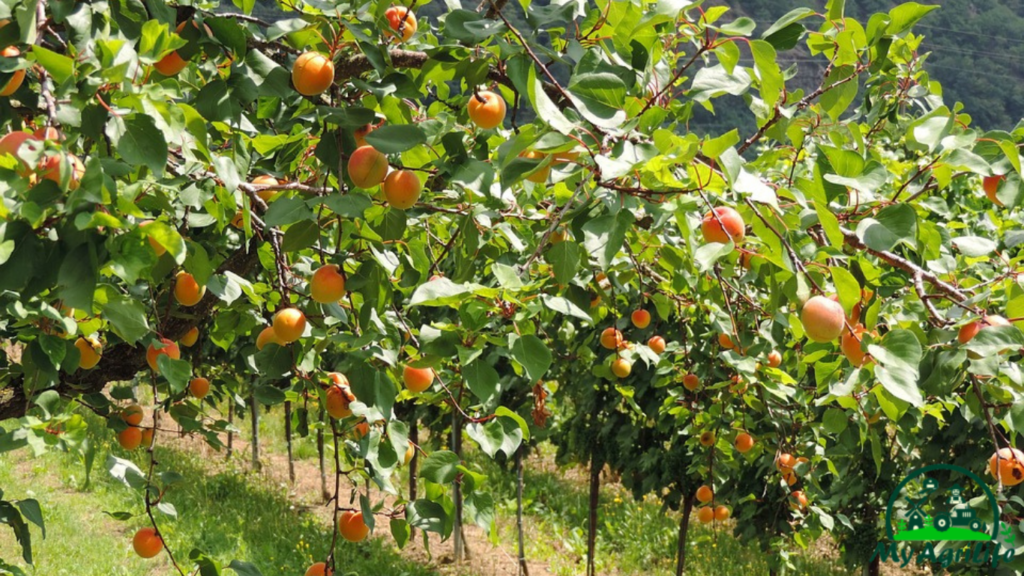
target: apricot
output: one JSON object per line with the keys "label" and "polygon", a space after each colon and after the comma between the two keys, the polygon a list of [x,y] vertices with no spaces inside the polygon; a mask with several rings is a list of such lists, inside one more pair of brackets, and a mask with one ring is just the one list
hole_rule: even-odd
{"label": "apricot", "polygon": [[988,315],[982,319],[976,320],[961,327],[958,333],[958,341],[962,344],[966,344],[970,341],[983,329],[990,326],[1007,326],[1011,324],[1002,316],[994,315]]}
{"label": "apricot", "polygon": [[334,572],[326,568],[326,563],[322,562],[318,562],[313,564],[309,567],[305,573],[305,576],[331,576]]}
{"label": "apricot", "polygon": [[273,318],[273,330],[279,340],[285,343],[290,343],[299,339],[302,335],[306,326],[306,319],[303,313],[299,310],[295,308],[286,308],[277,312]]}
{"label": "apricot", "polygon": [[689,373],[683,377],[683,386],[688,390],[692,392],[697,390],[700,386],[700,380],[695,374]]}
{"label": "apricot", "polygon": [[[5,85],[0,90],[0,97],[5,97],[10,96],[20,88],[26,76],[26,70],[23,69],[15,71]],[[9,46],[0,51],[0,56],[7,58],[16,58],[20,56],[20,50],[14,46]]]}
{"label": "apricot", "polygon": [[310,282],[310,293],[313,300],[322,303],[334,303],[341,299],[345,293],[345,279],[339,272],[339,268],[337,265],[329,264],[321,267],[315,271]]}
{"label": "apricot", "polygon": [[734,445],[738,452],[745,453],[752,449],[754,445],[754,440],[752,436],[745,432],[741,432],[735,437]]}
{"label": "apricot", "polygon": [[57,127],[47,126],[33,131],[33,135],[37,140],[60,142],[64,140],[64,136]]}
{"label": "apricot", "polygon": [[803,491],[798,490],[791,493],[790,498],[790,506],[795,509],[801,510],[805,510],[808,504],[808,500],[806,496]]}
{"label": "apricot", "polygon": [[350,179],[358,188],[369,189],[379,185],[385,180],[389,167],[387,157],[371,146],[367,145],[357,148],[350,157],[347,165]]}
{"label": "apricot", "polygon": [[141,436],[141,445],[147,447],[152,446],[154,434],[154,428],[146,428],[142,429]]}
{"label": "apricot", "polygon": [[257,350],[261,350],[268,344],[272,343],[281,346],[285,344],[277,335],[271,325],[263,329],[258,336],[256,342]]}
{"label": "apricot", "polygon": [[821,343],[833,341],[840,336],[845,326],[846,317],[842,306],[837,302],[821,295],[810,298],[804,305],[800,317],[801,322],[808,337],[813,341]]}
{"label": "apricot", "polygon": [[236,228],[240,230],[244,229],[244,212],[239,209],[233,217],[230,223],[231,226]]}
{"label": "apricot", "polygon": [[651,337],[648,341],[647,346],[656,354],[661,354],[665,351],[666,347],[666,343],[663,337],[655,335]]}
{"label": "apricot", "polygon": [[415,447],[410,440],[410,442],[404,455],[403,461],[403,465],[407,465],[411,462],[415,455]]}
{"label": "apricot", "polygon": [[133,548],[138,555],[143,558],[152,558],[159,554],[163,548],[163,543],[162,539],[155,528],[147,527],[139,530],[135,535],[133,539]]}
{"label": "apricot", "polygon": [[506,104],[503,98],[497,93],[485,90],[476,92],[471,96],[467,105],[467,110],[470,120],[481,129],[492,129],[502,124],[506,115]]}
{"label": "apricot", "polygon": [[120,416],[123,421],[131,426],[137,426],[141,424],[144,416],[144,410],[137,404],[132,404],[123,409]]}
{"label": "apricot", "polygon": [[[527,180],[534,183],[542,184],[546,183],[551,169],[549,165],[539,169],[536,169],[533,173],[526,177]],[[534,160],[538,160],[542,161],[546,158],[546,154],[536,151],[530,150],[519,153],[519,157]]]}
{"label": "apricot", "polygon": [[797,460],[792,454],[786,453],[781,453],[776,459],[775,464],[778,470],[784,474],[788,472],[792,472],[793,468],[797,465]]}
{"label": "apricot", "polygon": [[369,424],[364,420],[356,425],[353,430],[355,435],[358,440],[366,436],[369,432]]}
{"label": "apricot", "polygon": [[710,447],[715,444],[716,438],[714,432],[706,431],[701,434],[699,440],[700,444],[705,447]]}
{"label": "apricot", "polygon": [[175,277],[174,294],[176,300],[183,306],[193,306],[199,303],[206,293],[206,287],[199,285],[192,274],[184,271],[179,271]]}
{"label": "apricot", "polygon": [[364,523],[362,512],[353,512],[349,511],[343,513],[338,520],[338,526],[339,532],[343,538],[350,542],[359,542],[365,539],[369,532],[369,527]]}
{"label": "apricot", "polygon": [[714,510],[710,507],[704,506],[706,507],[701,507],[698,511],[697,516],[700,523],[705,524],[711,523],[714,520],[715,516]]}
{"label": "apricot", "polygon": [[989,463],[989,471],[994,477],[998,478],[1001,484],[1008,486],[1015,486],[1024,481],[1024,453],[1017,449],[1005,448],[1001,448],[991,456]]}
{"label": "apricot", "polygon": [[199,400],[201,400],[208,395],[210,388],[210,381],[204,377],[196,377],[191,380],[189,384],[189,391],[192,396]]}
{"label": "apricot", "polygon": [[611,369],[614,375],[620,378],[625,378],[630,375],[632,368],[632,364],[627,360],[623,358],[618,358],[612,362]]}
{"label": "apricot", "polygon": [[353,131],[353,136],[357,147],[367,146],[366,136],[376,128],[373,124],[367,124]]}
{"label": "apricot", "polygon": [[783,473],[783,478],[785,482],[786,482],[788,486],[793,486],[797,481],[797,477],[794,471],[789,470]]}
{"label": "apricot", "polygon": [[117,434],[117,440],[120,446],[126,450],[136,450],[142,443],[142,430],[136,427],[128,427]]}
{"label": "apricot", "polygon": [[355,396],[351,391],[347,378],[343,375],[333,371],[329,376],[333,383],[326,393],[326,409],[329,415],[336,419],[342,419],[352,415],[350,404],[356,400]]}
{"label": "apricot", "polygon": [[[266,175],[261,175],[254,178],[251,183],[252,185],[261,186],[277,186],[281,183],[276,178]],[[278,192],[273,190],[260,190],[255,193],[259,197],[265,202],[268,202]]]}
{"label": "apricot", "polygon": [[729,335],[723,333],[718,335],[718,342],[721,347],[730,350],[735,348],[735,345],[732,341]]}
{"label": "apricot", "polygon": [[154,68],[161,74],[168,77],[175,76],[183,70],[188,65],[188,61],[181,58],[177,51],[173,51],[166,55],[154,64]]}
{"label": "apricot", "polygon": [[1005,176],[997,175],[988,176],[983,179],[983,188],[988,199],[998,206],[1003,206],[1003,204],[996,196],[1001,183],[1005,178]]}
{"label": "apricot", "polygon": [[560,164],[565,164],[577,161],[580,156],[580,152],[571,150],[569,151],[558,152],[553,154],[553,164],[559,165]]}
{"label": "apricot", "polygon": [[150,344],[147,350],[147,362],[151,368],[155,373],[159,374],[159,369],[157,361],[159,356],[164,355],[175,360],[180,359],[180,350],[177,344],[170,340],[165,338],[160,338],[159,341],[162,347],[158,348],[154,344]]}
{"label": "apricot", "polygon": [[651,323],[651,314],[645,310],[641,309],[632,312],[631,317],[631,321],[636,328],[645,329]]}
{"label": "apricot", "polygon": [[18,159],[21,165],[18,171],[23,177],[29,174],[30,168],[27,163],[18,154],[23,144],[27,141],[36,139],[32,134],[22,131],[15,131],[0,138],[0,156],[9,154]]}
{"label": "apricot", "polygon": [[729,508],[723,505],[722,505],[715,508],[714,512],[715,520],[720,522],[726,520],[730,517],[731,513]]}
{"label": "apricot", "polygon": [[782,355],[778,351],[772,350],[768,355],[767,359],[768,365],[772,368],[777,368],[781,365],[782,359]]}
{"label": "apricot", "polygon": [[[167,252],[166,248],[159,243],[155,238],[151,236],[147,236],[148,241],[157,256],[161,256]],[[154,222],[152,220],[148,220],[139,223],[139,227],[143,227],[151,224]]]}
{"label": "apricot", "polygon": [[701,232],[706,243],[728,243],[731,239],[733,243],[738,244],[745,238],[745,224],[739,213],[732,208],[724,206],[716,208],[704,217],[701,224]]}
{"label": "apricot", "polygon": [[736,394],[743,394],[748,390],[748,385],[745,380],[738,375],[734,375],[731,379],[731,382],[729,386],[729,392]]}
{"label": "apricot", "polygon": [[713,490],[707,485],[703,485],[699,487],[696,493],[696,497],[698,501],[705,504],[710,502],[713,500],[714,496]]}
{"label": "apricot", "polygon": [[403,372],[402,376],[404,384],[409,391],[415,393],[420,393],[430,388],[435,378],[435,373],[433,368],[416,368],[407,365],[403,368]]}
{"label": "apricot", "polygon": [[622,347],[624,341],[622,333],[617,329],[613,327],[609,327],[603,331],[600,337],[600,343],[604,348],[614,350]]}
{"label": "apricot", "polygon": [[[868,354],[862,350],[862,342],[864,334],[869,333],[865,327],[858,323],[852,330],[844,330],[841,339],[841,349],[843,353],[853,366],[858,367],[863,365]],[[873,332],[869,332],[874,336],[877,335]]]}
{"label": "apricot", "polygon": [[190,347],[194,345],[197,341],[199,336],[199,331],[197,327],[192,327],[185,335],[181,337],[179,342],[182,346],[186,347]]}
{"label": "apricot", "polygon": [[305,52],[296,59],[292,69],[292,80],[296,91],[305,96],[316,96],[326,91],[334,83],[335,69],[334,64],[328,56],[315,52]]}
{"label": "apricot", "polygon": [[402,210],[408,209],[414,206],[419,199],[422,189],[422,184],[417,176],[413,172],[405,170],[396,170],[387,175],[382,184],[382,188],[386,201],[391,207]]}
{"label": "apricot", "polygon": [[389,24],[389,29],[384,31],[390,36],[396,36],[400,35],[403,41],[408,41],[415,33],[417,29],[417,21],[414,14],[408,8],[399,6],[392,6],[387,9],[385,16]]}
{"label": "apricot", "polygon": [[101,359],[102,347],[97,339],[91,338],[87,339],[80,337],[75,341],[75,347],[80,351],[80,357],[79,368],[86,370],[93,369]]}

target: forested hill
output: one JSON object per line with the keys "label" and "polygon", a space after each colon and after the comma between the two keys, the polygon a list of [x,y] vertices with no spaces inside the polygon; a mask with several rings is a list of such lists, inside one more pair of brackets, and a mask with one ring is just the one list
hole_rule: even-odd
{"label": "forested hill", "polygon": [[[917,33],[927,35],[923,47],[930,52],[925,67],[943,85],[946,103],[962,102],[979,127],[1010,129],[1024,116],[1024,0],[941,0],[941,8],[930,13],[914,28]],[[757,35],[790,10],[803,6],[822,11],[826,0],[711,0],[705,5],[723,5],[731,7],[731,12],[722,18],[722,22],[748,15],[758,23]],[[738,107],[718,106],[717,117],[702,113],[690,127],[694,129],[739,126],[749,130],[753,121],[750,113]],[[813,61],[799,47],[780,56],[783,63],[797,64],[800,73],[797,83],[807,85],[820,79],[821,64]],[[902,2],[895,0],[857,0],[847,2],[846,14],[864,22],[871,13],[886,11]],[[435,20],[447,10],[444,0],[421,1],[416,9],[417,15]],[[282,14],[274,9],[275,0],[258,0],[256,13],[267,19],[278,17]],[[520,22],[517,3],[511,1],[506,8],[509,17]],[[475,8],[477,4],[471,0],[462,0],[466,8]],[[534,0],[540,4],[547,4],[550,0]]]}

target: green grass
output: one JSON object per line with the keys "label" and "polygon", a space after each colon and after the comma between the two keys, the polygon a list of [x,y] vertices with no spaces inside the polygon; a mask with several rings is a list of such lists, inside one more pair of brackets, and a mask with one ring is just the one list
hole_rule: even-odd
{"label": "green grass", "polygon": [[[287,489],[271,485],[259,477],[227,464],[219,467],[224,469],[211,472],[209,462],[192,453],[174,450],[159,450],[157,456],[163,470],[175,470],[185,478],[165,496],[179,511],[179,519],[159,518],[167,542],[180,560],[194,548],[201,549],[225,566],[234,558],[254,563],[265,575],[302,574],[311,562],[325,558],[332,534],[327,523],[312,514],[296,510],[287,497]],[[34,529],[33,545],[36,564],[34,570],[25,570],[30,574],[90,576],[176,575],[165,554],[151,560],[141,560],[131,551],[131,535],[145,524],[141,495],[116,481],[101,466],[109,450],[122,457],[126,455],[118,448],[111,448],[101,424],[92,419],[90,428],[101,431],[97,438],[99,453],[91,485],[83,490],[84,468],[73,456],[52,453],[36,459],[24,451],[0,455],[0,483],[7,499],[38,498],[48,527],[45,539]],[[425,576],[437,573],[402,557],[388,540],[373,540],[359,544],[339,543],[338,562],[345,574],[371,575]],[[19,548],[5,526],[0,539],[0,557],[21,567]],[[134,517],[122,523],[102,512],[131,512]],[[140,464],[145,455],[141,450],[132,457]]]}

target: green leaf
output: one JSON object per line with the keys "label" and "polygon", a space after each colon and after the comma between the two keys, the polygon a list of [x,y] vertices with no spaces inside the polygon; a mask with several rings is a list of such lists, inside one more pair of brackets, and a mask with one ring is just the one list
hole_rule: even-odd
{"label": "green leaf", "polygon": [[717,159],[720,155],[740,141],[740,138],[738,129],[734,129],[716,138],[712,138],[705,140],[702,146],[703,153],[710,158]]}
{"label": "green leaf", "polygon": [[763,40],[754,40],[749,43],[754,59],[756,68],[760,77],[762,98],[768,107],[773,107],[779,102],[782,92],[785,87],[775,48],[769,43]]}
{"label": "green leaf", "polygon": [[126,297],[110,290],[105,290],[108,300],[102,306],[102,315],[110,324],[117,335],[129,344],[134,344],[150,332],[146,309],[143,303],[139,300]]}
{"label": "green leaf", "polygon": [[847,315],[851,313],[855,305],[861,301],[861,288],[858,281],[849,271],[844,268],[836,267],[831,267],[830,270],[834,283],[837,289],[840,301]]}
{"label": "green leaf", "polygon": [[801,7],[790,11],[780,18],[760,36],[771,43],[771,36],[785,29],[792,24],[815,14],[813,9],[806,7]]}
{"label": "green leaf", "polygon": [[964,348],[983,358],[994,357],[1008,350],[1014,350],[1024,347],[1024,334],[1015,326],[987,326],[981,330],[977,334]]}
{"label": "green leaf", "polygon": [[844,410],[833,408],[829,408],[822,417],[822,423],[825,430],[831,434],[838,435],[848,427],[849,419]]}
{"label": "green leaf", "polygon": [[65,258],[60,268],[58,276],[58,285],[60,289],[60,296],[68,306],[83,310],[92,310],[95,289],[98,279],[98,266],[94,247],[88,243],[83,243],[74,248]]}
{"label": "green leaf", "polygon": [[35,56],[36,60],[53,78],[58,84],[62,84],[74,76],[74,60],[68,57],[49,50],[42,46],[37,45],[32,47],[32,52]]}
{"label": "green leaf", "polygon": [[263,576],[260,570],[254,565],[250,563],[238,560],[232,560],[228,567],[236,572],[240,576]]}
{"label": "green leaf", "polygon": [[157,127],[151,117],[143,114],[135,114],[124,121],[125,132],[120,136],[117,145],[117,151],[126,162],[133,166],[146,166],[156,175],[162,175],[167,161],[168,146],[163,133]]}
{"label": "green leaf", "polygon": [[896,398],[904,401],[915,407],[923,405],[923,398],[918,387],[919,373],[919,366],[923,353],[921,345],[914,333],[908,330],[898,329],[886,334],[879,343],[868,345],[868,351],[877,362],[876,375],[885,390]]}
{"label": "green leaf", "polygon": [[156,20],[149,20],[143,26],[137,49],[140,61],[145,64],[154,64],[161,60],[166,54],[176,49],[186,46],[187,42],[176,34],[172,33],[168,26]]}
{"label": "green leaf", "polygon": [[964,236],[951,239],[952,242],[963,255],[970,257],[979,257],[986,256],[994,252],[997,248],[997,243],[987,238],[975,236]]}
{"label": "green leaf", "polygon": [[408,504],[406,508],[407,518],[410,525],[419,529],[444,535],[446,530],[447,516],[444,509],[441,505],[429,500],[419,499]]}
{"label": "green leaf", "polygon": [[820,99],[822,106],[834,121],[838,121],[842,114],[846,111],[856,98],[859,88],[859,81],[855,79],[839,84],[839,82],[856,74],[855,68],[850,65],[836,66],[825,80],[825,86],[837,85],[823,93]]}
{"label": "green leaf", "polygon": [[489,288],[476,284],[457,284],[445,277],[424,283],[415,290],[409,302],[409,306],[449,306],[457,308],[465,301],[467,295],[473,295],[488,298],[495,298],[499,293],[498,289]]}
{"label": "green leaf", "polygon": [[265,223],[269,226],[284,226],[305,220],[312,220],[316,218],[313,212],[302,199],[294,197],[288,197],[286,198],[279,198],[271,203],[264,217]]}
{"label": "green leaf", "polygon": [[719,30],[724,34],[728,36],[750,36],[756,27],[756,22],[748,17],[740,17],[733,21],[720,27]]}
{"label": "green leaf", "polygon": [[512,333],[509,337],[509,346],[512,358],[522,365],[530,382],[535,383],[540,381],[552,364],[552,354],[547,345],[535,335],[518,336]]}
{"label": "green leaf", "polygon": [[253,387],[253,397],[259,402],[267,406],[272,406],[281,404],[287,399],[284,391],[272,385],[262,385]]}
{"label": "green leaf", "polygon": [[176,394],[183,393],[188,386],[191,377],[191,364],[187,361],[178,359],[174,359],[162,354],[157,359],[157,364],[160,371],[160,375],[167,379],[172,391]]}
{"label": "green leaf", "polygon": [[915,240],[917,232],[917,217],[913,208],[905,204],[895,204],[882,209],[875,218],[866,218],[857,226],[856,235],[872,250],[886,251],[890,250],[898,244],[905,243],[912,246]]}
{"label": "green leaf", "polygon": [[544,306],[550,309],[565,315],[575,317],[588,322],[593,320],[591,316],[586,312],[568,299],[547,294],[541,294],[540,299]]}
{"label": "green leaf", "polygon": [[545,258],[552,267],[555,277],[556,282],[563,285],[568,285],[575,277],[579,270],[580,258],[579,244],[566,240],[552,246],[545,254]]}
{"label": "green leaf", "polygon": [[395,154],[407,151],[423,145],[427,142],[426,132],[419,125],[407,124],[388,124],[372,131],[365,137],[368,144],[384,154]]}
{"label": "green leaf", "polygon": [[154,221],[149,224],[140,228],[143,234],[152,239],[166,249],[172,256],[176,263],[182,263],[187,255],[187,247],[183,239],[176,229],[161,221]]}
{"label": "green leaf", "polygon": [[406,520],[398,518],[392,518],[390,521],[390,531],[398,548],[402,550],[411,538],[411,529],[409,524]]}
{"label": "green leaf", "polygon": [[614,215],[607,215],[596,218],[586,223],[582,228],[585,236],[584,245],[585,250],[595,258],[599,266],[606,270],[610,268],[612,261],[622,248],[627,231],[631,229],[634,221],[633,214],[625,209]]}
{"label": "green leaf", "polygon": [[35,499],[17,500],[16,505],[26,519],[33,523],[41,529],[44,540],[46,535],[46,530],[42,513],[39,503]]}
{"label": "green leaf", "polygon": [[297,223],[289,227],[286,232],[281,244],[282,251],[287,252],[296,252],[313,246],[317,241],[320,236],[321,229],[314,220],[306,220]]}
{"label": "green leaf", "polygon": [[470,390],[480,401],[484,405],[490,405],[498,398],[499,386],[499,376],[496,370],[488,363],[480,359],[478,359],[463,367],[462,372],[463,377],[467,386]]}
{"label": "green leaf", "polygon": [[526,421],[518,414],[503,406],[499,406],[495,411],[495,415],[513,420],[522,432],[524,440],[529,441],[531,435],[529,426]]}
{"label": "green leaf", "polygon": [[885,32],[890,35],[898,35],[909,29],[928,13],[940,7],[939,5],[924,5],[914,2],[908,2],[900,5],[890,10],[889,14],[890,22]]}
{"label": "green leaf", "polygon": [[507,28],[503,22],[496,18],[485,18],[483,14],[468,10],[459,9],[449,11],[445,17],[443,29],[444,37],[474,45],[479,45],[492,36],[506,32]]}
{"label": "green leaf", "polygon": [[445,450],[440,450],[432,453],[422,462],[420,472],[420,477],[438,484],[447,484],[455,480],[458,473],[457,467],[461,464],[461,460],[458,455],[453,452]]}

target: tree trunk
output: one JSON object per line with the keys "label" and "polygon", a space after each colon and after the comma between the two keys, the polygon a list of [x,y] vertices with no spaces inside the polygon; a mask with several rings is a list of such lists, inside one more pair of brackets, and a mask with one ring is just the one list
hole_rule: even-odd
{"label": "tree trunk", "polygon": [[523,516],[523,461],[525,446],[521,444],[515,455],[515,460],[517,479],[516,500],[517,498],[517,521],[518,543],[518,554],[519,576],[529,576],[529,571],[525,556],[524,541]]}
{"label": "tree trunk", "polygon": [[[408,473],[409,475],[409,501],[412,502],[416,500],[417,492],[417,470],[419,455],[419,450],[414,448],[414,453],[412,459],[410,460]],[[419,445],[418,430],[418,422],[414,419],[411,425],[409,436],[410,442],[417,446]],[[410,527],[410,539],[414,536],[416,528]]]}
{"label": "tree trunk", "polygon": [[869,564],[865,566],[863,572],[865,576],[880,576],[880,556],[875,556],[870,562]]}
{"label": "tree trunk", "polygon": [[292,431],[292,405],[290,401],[284,402],[284,420],[287,454],[289,477],[290,481],[293,485],[296,479],[293,454]]}
{"label": "tree trunk", "polygon": [[233,398],[229,398],[228,411],[228,417],[229,429],[227,439],[226,459],[230,459],[233,453],[233,446],[234,434],[230,427],[233,423],[234,419],[234,403]]}
{"label": "tree trunk", "polygon": [[317,429],[317,437],[318,459],[322,497],[325,503],[331,499],[331,493],[328,488],[327,477],[325,451],[325,436],[324,432],[325,414],[324,409],[321,407],[319,411],[319,419],[320,425]]}
{"label": "tree trunk", "polygon": [[687,533],[694,502],[694,497],[691,493],[684,497],[684,504],[680,521],[678,536],[677,551],[677,559],[676,576],[681,576],[685,573],[686,551]]}
{"label": "tree trunk", "polygon": [[[456,480],[454,487],[453,497],[455,508],[453,531],[454,537],[453,543],[454,549],[454,562],[461,562],[467,554],[462,527],[463,505],[460,481]],[[452,433],[451,446],[454,453],[461,458],[461,441],[462,423],[460,415],[457,410],[453,410],[452,417]]]}
{"label": "tree trunk", "polygon": [[589,513],[587,553],[587,576],[596,576],[595,561],[595,557],[598,511],[600,483],[600,474],[603,467],[603,463],[592,458],[590,474],[589,499]]}
{"label": "tree trunk", "polygon": [[252,438],[251,436],[252,461],[252,465],[255,470],[261,471],[259,440],[259,410],[254,396],[250,396],[249,402],[250,408]]}

